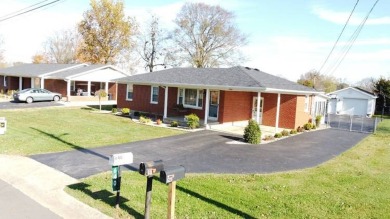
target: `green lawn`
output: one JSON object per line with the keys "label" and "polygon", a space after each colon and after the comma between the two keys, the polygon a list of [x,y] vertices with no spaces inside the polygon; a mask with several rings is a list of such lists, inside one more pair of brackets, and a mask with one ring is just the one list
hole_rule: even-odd
{"label": "green lawn", "polygon": [[7,131],[5,135],[0,135],[0,153],[5,154],[27,155],[52,152],[71,150],[79,148],[89,148],[124,143],[179,134],[184,132],[175,130],[136,124],[128,118],[120,117],[109,114],[104,114],[92,113],[92,108],[48,108],[34,109],[12,110],[0,110],[0,117],[6,117],[7,121]]}
{"label": "green lawn", "polygon": [[[351,149],[339,156],[317,167],[303,170],[272,174],[239,175],[199,174],[187,174],[186,178],[178,182],[178,187],[176,199],[176,218],[183,218],[390,218],[390,192],[388,188],[390,184],[390,120],[386,120],[379,125],[377,133],[368,137]],[[124,172],[122,176],[123,183],[121,193],[123,197],[120,211],[113,208],[115,197],[111,189],[111,173],[105,173],[84,179],[82,183],[69,186],[66,190],[72,195],[107,214],[116,218],[142,218],[144,206],[144,198],[146,178],[134,172]],[[153,187],[153,202],[151,210],[152,218],[166,218],[167,206],[167,186],[155,180]]]}

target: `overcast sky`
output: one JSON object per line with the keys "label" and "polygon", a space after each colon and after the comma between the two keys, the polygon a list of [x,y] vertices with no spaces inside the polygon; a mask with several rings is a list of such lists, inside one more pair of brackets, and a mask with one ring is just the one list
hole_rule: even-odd
{"label": "overcast sky", "polygon": [[[222,7],[235,13],[237,26],[243,33],[247,34],[249,43],[242,50],[249,60],[241,65],[257,68],[268,73],[284,77],[295,82],[303,74],[313,69],[319,70],[332,48],[357,0],[219,0],[209,0],[204,2],[213,5],[218,4]],[[321,72],[340,78],[352,84],[364,78],[381,76],[390,77],[390,5],[388,0],[380,0],[373,10],[355,42],[339,66],[337,64],[350,41],[352,36],[374,4],[376,0],[360,0],[350,21],[333,54]],[[53,5],[0,23],[0,36],[3,41],[4,54],[7,62],[31,62],[31,57],[42,49],[43,42],[56,31],[74,27],[82,18],[83,12],[89,9],[89,0],[63,0]],[[157,14],[166,28],[174,28],[173,20],[185,1],[169,0],[125,0],[126,15],[135,17],[142,27],[150,12]],[[43,0],[0,0],[0,19],[6,15],[42,1]]]}

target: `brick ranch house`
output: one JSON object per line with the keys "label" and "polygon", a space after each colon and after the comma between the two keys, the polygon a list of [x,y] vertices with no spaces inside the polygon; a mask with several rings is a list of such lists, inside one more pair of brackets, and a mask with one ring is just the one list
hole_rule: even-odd
{"label": "brick ranch house", "polygon": [[68,64],[24,64],[21,65],[0,69],[0,91],[7,92],[7,91],[20,90],[30,88],[44,88],[53,92],[61,93],[63,97],[68,101],[83,101],[94,100],[93,93],[103,88],[108,95],[107,99],[116,100],[117,94],[117,83],[113,80],[123,77],[130,76],[112,65]]}
{"label": "brick ranch house", "polygon": [[130,110],[159,115],[166,119],[170,117],[181,117],[193,113],[199,116],[204,126],[208,127],[209,122],[225,124],[247,121],[253,118],[262,125],[292,129],[307,123],[311,117],[311,111],[313,96],[322,93],[309,88],[279,77],[246,67],[237,66],[229,68],[175,68],[154,72],[136,75],[116,80],[118,84],[118,97],[117,102],[118,108],[130,108]]}

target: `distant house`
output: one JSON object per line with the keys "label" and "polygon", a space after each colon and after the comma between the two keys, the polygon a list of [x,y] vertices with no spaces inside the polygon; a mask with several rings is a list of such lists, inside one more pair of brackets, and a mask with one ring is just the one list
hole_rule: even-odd
{"label": "distant house", "polygon": [[113,66],[109,65],[70,64],[25,64],[12,67],[0,69],[0,90],[6,92],[9,90],[20,90],[28,88],[44,88],[54,92],[61,93],[63,97],[66,97],[68,101],[75,100],[90,100],[96,90],[104,89],[108,93],[110,99],[116,99],[116,94],[117,86],[115,80],[129,75]]}
{"label": "distant house", "polygon": [[328,114],[344,114],[351,115],[366,116],[370,117],[374,114],[375,110],[376,100],[377,96],[374,94],[364,90],[357,87],[349,87],[344,89],[338,90],[327,94],[330,98],[328,105]]}
{"label": "distant house", "polygon": [[307,123],[311,117],[311,111],[313,95],[321,93],[312,89],[273,75],[254,69],[239,66],[230,68],[175,68],[117,79],[118,85],[118,98],[117,103],[119,108],[127,107],[134,111],[158,115],[165,119],[174,118],[183,118],[186,114],[194,113],[199,116],[206,128],[209,123],[236,123],[253,119],[264,125],[292,129]]}
{"label": "distant house", "polygon": [[327,107],[328,101],[330,98],[330,97],[324,94],[318,94],[314,96],[314,97],[312,109],[312,116],[314,120],[316,117],[317,116],[321,116],[321,120],[320,123],[323,124],[325,123],[325,119],[327,112]]}

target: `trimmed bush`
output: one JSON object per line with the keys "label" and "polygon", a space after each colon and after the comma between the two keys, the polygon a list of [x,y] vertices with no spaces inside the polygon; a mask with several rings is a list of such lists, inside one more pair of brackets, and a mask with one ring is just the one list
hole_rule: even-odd
{"label": "trimmed bush", "polygon": [[176,121],[172,121],[170,124],[171,127],[178,127],[178,122]]}
{"label": "trimmed bush", "polygon": [[263,140],[268,141],[274,140],[275,139],[274,136],[270,135],[266,135]]}
{"label": "trimmed bush", "polygon": [[307,123],[306,124],[305,123],[303,127],[305,130],[309,130],[312,129],[312,123]]}
{"label": "trimmed bush", "polygon": [[303,127],[299,126],[298,126],[296,131],[299,132],[303,132]]}
{"label": "trimmed bush", "polygon": [[140,123],[144,123],[144,124],[152,122],[151,121],[151,119],[147,117],[141,116],[139,120]]}
{"label": "trimmed bush", "polygon": [[275,133],[274,137],[277,138],[281,138],[282,137],[282,133]]}
{"label": "trimmed bush", "polygon": [[133,113],[135,117],[139,117],[140,116],[140,112],[136,111]]}
{"label": "trimmed bush", "polygon": [[321,115],[317,115],[315,120],[316,124],[315,124],[318,128],[320,125],[320,124],[322,117]]}
{"label": "trimmed bush", "polygon": [[112,108],[112,113],[117,113],[117,108]]}
{"label": "trimmed bush", "polygon": [[290,134],[297,134],[297,130],[293,129],[290,131]]}
{"label": "trimmed bush", "polygon": [[121,111],[123,115],[129,115],[130,111],[130,109],[128,108],[122,108]]}
{"label": "trimmed bush", "polygon": [[312,129],[316,129],[318,127],[314,124],[312,124]]}
{"label": "trimmed bush", "polygon": [[281,132],[282,136],[289,136],[289,131],[285,129]]}
{"label": "trimmed bush", "polygon": [[259,125],[256,121],[251,119],[252,120],[249,120],[248,124],[245,128],[243,137],[245,142],[252,144],[259,144],[261,141],[261,131]]}
{"label": "trimmed bush", "polygon": [[186,115],[185,117],[187,121],[187,125],[188,125],[190,129],[194,129],[199,127],[199,117],[195,114],[189,114],[191,115]]}

